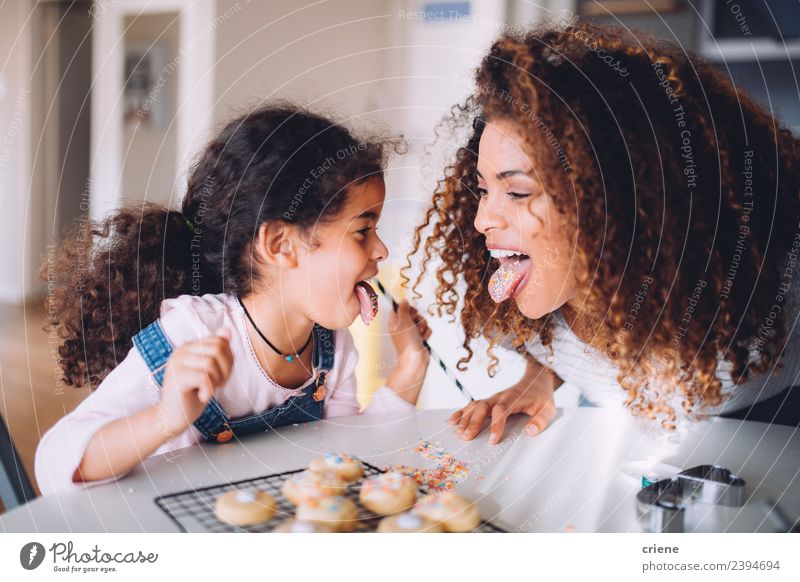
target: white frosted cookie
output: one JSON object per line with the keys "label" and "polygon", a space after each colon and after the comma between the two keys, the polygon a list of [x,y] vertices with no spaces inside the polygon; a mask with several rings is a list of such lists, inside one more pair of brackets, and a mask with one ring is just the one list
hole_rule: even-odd
{"label": "white frosted cookie", "polygon": [[478,507],[452,490],[438,493],[431,493],[422,498],[413,509],[414,513],[435,522],[441,523],[448,532],[465,532],[472,531],[480,525],[480,515]]}
{"label": "white frosted cookie", "polygon": [[442,533],[444,530],[441,524],[430,520],[420,515],[409,512],[403,512],[383,518],[379,524],[377,530],[378,533]]}
{"label": "white frosted cookie", "polygon": [[354,502],[347,498],[340,496],[309,500],[297,506],[296,515],[297,520],[319,523],[330,528],[335,531],[352,531],[358,524],[358,511]]}
{"label": "white frosted cookie", "polygon": [[364,471],[362,463],[356,456],[343,453],[330,452],[321,457],[318,457],[312,460],[309,466],[310,470],[317,472],[333,471],[342,479],[347,482],[351,482],[356,481],[363,476]]}
{"label": "white frosted cookie", "polygon": [[329,526],[323,523],[319,522],[304,521],[293,518],[284,521],[272,531],[275,533],[329,533],[333,531]]}
{"label": "white frosted cookie", "polygon": [[288,500],[295,505],[314,499],[342,495],[347,484],[332,471],[322,472],[317,472],[307,469],[293,476],[284,483],[281,491]]}
{"label": "white frosted cookie", "polygon": [[217,500],[215,506],[215,515],[219,521],[238,526],[245,526],[263,523],[273,518],[276,512],[276,500],[266,492],[249,489],[238,490],[234,489],[222,494]]}
{"label": "white frosted cookie", "polygon": [[405,511],[414,505],[417,495],[417,486],[413,479],[398,471],[391,471],[367,478],[362,485],[360,492],[360,501],[369,510],[380,515],[385,515]]}

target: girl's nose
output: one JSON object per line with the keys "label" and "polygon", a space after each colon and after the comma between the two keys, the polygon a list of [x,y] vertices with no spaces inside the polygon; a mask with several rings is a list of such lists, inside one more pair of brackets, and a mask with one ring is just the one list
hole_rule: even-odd
{"label": "girl's nose", "polygon": [[481,233],[485,235],[491,230],[498,229],[503,227],[503,220],[501,214],[497,212],[496,203],[492,199],[492,195],[488,195],[480,200],[476,216],[474,220],[474,227]]}
{"label": "girl's nose", "polygon": [[378,262],[384,261],[389,255],[388,249],[380,237],[376,235],[376,244],[373,246],[372,255],[371,257],[373,261]]}

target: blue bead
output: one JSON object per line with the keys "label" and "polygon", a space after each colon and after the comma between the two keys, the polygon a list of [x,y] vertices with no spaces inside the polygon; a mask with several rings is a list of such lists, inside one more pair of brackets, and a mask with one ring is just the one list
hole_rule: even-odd
{"label": "blue bead", "polygon": [[286,361],[289,362],[293,361],[294,357],[290,355],[289,355],[287,356],[286,357]]}

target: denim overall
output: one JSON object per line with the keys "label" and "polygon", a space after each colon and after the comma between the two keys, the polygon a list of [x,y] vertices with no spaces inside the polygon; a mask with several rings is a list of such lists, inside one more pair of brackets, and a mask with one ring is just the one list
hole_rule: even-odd
{"label": "denim overall", "polygon": [[[334,365],[334,334],[328,329],[315,325],[313,329],[314,345],[312,358],[316,380],[295,396],[290,397],[284,404],[268,409],[264,412],[235,419],[231,419],[225,412],[215,398],[211,399],[198,419],[194,421],[194,425],[201,434],[206,442],[227,442],[233,438],[256,432],[261,432],[278,427],[322,419],[324,404],[325,377]],[[152,377],[159,387],[162,386],[166,365],[173,349],[162,328],[160,322],[156,320],[133,337],[134,344],[150,369]],[[319,402],[313,397],[318,389],[321,395]]]}

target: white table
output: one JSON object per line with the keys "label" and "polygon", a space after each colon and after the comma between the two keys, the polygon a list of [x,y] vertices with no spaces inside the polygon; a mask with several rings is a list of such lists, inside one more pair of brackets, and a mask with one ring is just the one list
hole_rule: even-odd
{"label": "white table", "polygon": [[700,422],[680,436],[646,429],[626,412],[595,408],[562,409],[550,428],[537,437],[519,436],[526,418],[512,418],[506,438],[497,445],[488,445],[486,432],[471,442],[459,440],[445,424],[451,410],[429,410],[403,414],[357,416],[288,427],[263,435],[252,435],[242,441],[191,447],[147,460],[126,477],[113,483],[38,499],[0,517],[0,532],[173,532],[179,529],[153,501],[160,495],[301,468],[322,451],[353,452],[374,465],[404,464],[421,467],[432,465],[410,449],[422,439],[430,440],[473,467],[470,476],[456,486],[461,493],[478,501],[483,517],[510,531],[599,531],[638,532],[643,528],[636,515],[634,498],[641,485],[622,470],[634,461],[655,460],[682,468],[705,464],[721,464],[746,480],[749,503],[742,509],[702,509],[690,529],[697,531],[775,531],[760,500],[774,498],[788,517],[800,516],[800,429],[722,419]]}

